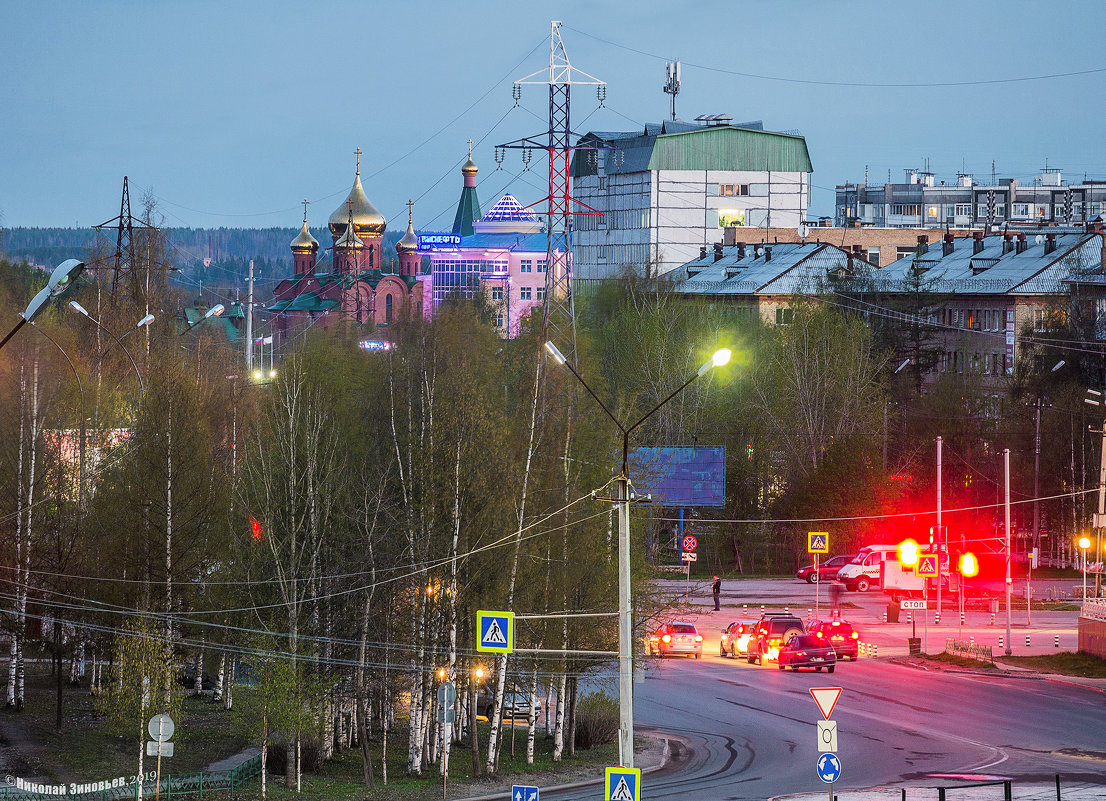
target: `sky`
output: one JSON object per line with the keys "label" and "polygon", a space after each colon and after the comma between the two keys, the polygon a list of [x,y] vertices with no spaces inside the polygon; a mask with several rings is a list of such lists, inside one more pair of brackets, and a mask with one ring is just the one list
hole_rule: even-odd
{"label": "sky", "polygon": [[544,197],[545,157],[536,153],[527,170],[518,151],[509,151],[498,170],[493,146],[547,129],[547,90],[527,85],[516,108],[511,83],[547,65],[551,19],[557,19],[572,65],[607,82],[602,108],[592,86],[573,90],[573,130],[632,130],[667,117],[670,99],[663,92],[665,59],[683,61],[678,117],[720,113],[805,135],[814,167],[811,215],[832,214],[834,186],[844,182],[902,180],[904,168],[926,166],[949,182],[961,170],[989,180],[993,163],[998,176],[1030,181],[1046,164],[1063,169],[1065,180],[1106,177],[1103,143],[1106,58],[1101,46],[1106,4],[1099,2],[854,2],[831,0],[607,2],[312,2],[57,0],[47,3],[0,0],[0,226],[90,226],[117,216],[124,174],[129,177],[133,213],[152,197],[166,226],[239,227],[299,226],[306,197],[310,225],[324,225],[352,186],[358,147],[365,191],[395,230],[404,228],[411,198],[417,230],[449,230],[471,137],[484,209],[506,189],[528,204]]}

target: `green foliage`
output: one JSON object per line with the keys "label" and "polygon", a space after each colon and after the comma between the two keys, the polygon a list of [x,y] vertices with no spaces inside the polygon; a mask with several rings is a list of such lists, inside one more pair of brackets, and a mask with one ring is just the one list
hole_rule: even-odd
{"label": "green foliage", "polygon": [[155,714],[166,713],[175,720],[179,720],[183,689],[176,681],[173,645],[163,622],[151,617],[133,619],[125,623],[114,639],[114,657],[112,671],[105,684],[104,690],[96,699],[97,710],[105,717],[116,732],[125,737],[137,737],[139,741],[146,737],[146,721]]}
{"label": "green foliage", "polygon": [[586,749],[614,741],[617,737],[619,728],[619,713],[618,702],[602,691],[582,695],[577,701],[576,712],[575,744],[577,748]]}

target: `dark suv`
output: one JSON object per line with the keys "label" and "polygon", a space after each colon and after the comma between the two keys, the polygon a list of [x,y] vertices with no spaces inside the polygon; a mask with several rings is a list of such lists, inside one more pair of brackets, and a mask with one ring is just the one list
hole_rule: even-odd
{"label": "dark suv", "polygon": [[758,622],[754,632],[748,643],[747,659],[750,664],[762,663],[766,660],[773,661],[778,659],[779,649],[793,637],[805,634],[804,624],[800,618],[794,615],[785,613],[766,613]]}

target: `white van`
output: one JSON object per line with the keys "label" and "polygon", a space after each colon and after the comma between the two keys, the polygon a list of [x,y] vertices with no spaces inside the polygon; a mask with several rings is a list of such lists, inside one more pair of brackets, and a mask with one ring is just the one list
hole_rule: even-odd
{"label": "white van", "polygon": [[861,549],[852,561],[846,565],[838,572],[836,580],[842,582],[849,591],[865,592],[872,588],[880,588],[881,565],[888,560],[897,561],[897,545],[872,545]]}

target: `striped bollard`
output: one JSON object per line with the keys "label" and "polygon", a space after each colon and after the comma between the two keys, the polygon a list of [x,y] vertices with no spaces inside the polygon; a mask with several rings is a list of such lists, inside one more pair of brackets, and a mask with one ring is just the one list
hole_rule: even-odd
{"label": "striped bollard", "polygon": [[908,610],[907,615],[907,623],[913,623],[913,612],[912,610]]}
{"label": "striped bollard", "polygon": [[941,621],[941,614],[938,610],[935,614],[935,625],[939,625]]}
{"label": "striped bollard", "polygon": [[1059,635],[1054,635],[1054,645],[1055,649],[1060,647],[1059,638],[1060,640]]}
{"label": "striped bollard", "polygon": [[974,636],[970,636],[970,645],[973,646],[975,645],[975,640]]}
{"label": "striped bollard", "polygon": [[995,614],[993,611],[990,616],[990,625],[993,626],[995,625]]}
{"label": "striped bollard", "polygon": [[746,617],[747,617],[748,613],[747,608],[747,604],[743,604],[742,615]]}
{"label": "striped bollard", "polygon": [[763,616],[765,608],[763,604],[760,607],[760,612],[762,616]]}
{"label": "striped bollard", "polygon": [[873,644],[872,647],[872,654],[870,654],[874,657],[878,657],[878,645]]}
{"label": "striped bollard", "polygon": [[965,614],[962,610],[962,612],[960,612],[960,624],[962,627],[965,623]]}
{"label": "striped bollard", "polygon": [[1028,633],[1025,638],[1025,644],[1027,648],[1031,647],[1031,637]]}
{"label": "striped bollard", "polygon": [[1004,639],[1003,635],[999,635],[998,640],[998,646],[1000,649],[1004,648]]}
{"label": "striped bollard", "polygon": [[885,609],[882,614],[882,621],[885,625],[887,622],[887,612]]}
{"label": "striped bollard", "polygon": [[807,613],[807,619],[809,623],[813,618],[812,613],[813,610],[810,608],[808,608]]}
{"label": "striped bollard", "polygon": [[785,614],[791,615],[790,614],[790,608],[791,607],[787,606],[785,608]]}

